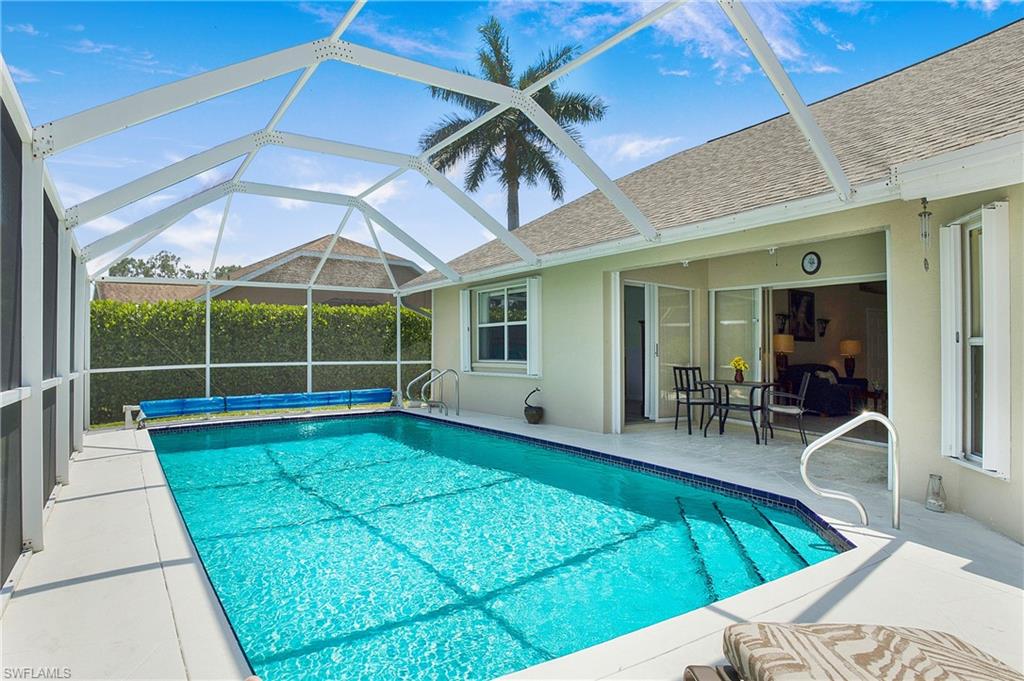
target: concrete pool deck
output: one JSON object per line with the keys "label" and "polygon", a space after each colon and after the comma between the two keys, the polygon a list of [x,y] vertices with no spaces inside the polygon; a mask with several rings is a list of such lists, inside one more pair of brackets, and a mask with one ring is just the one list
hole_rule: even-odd
{"label": "concrete pool deck", "polygon": [[[529,426],[516,419],[466,413],[450,420],[524,434],[637,459],[799,498],[858,545],[837,557],[708,606],[512,675],[532,679],[678,679],[685,664],[721,662],[721,629],[735,621],[863,622],[932,628],[954,633],[1019,670],[1024,667],[1024,547],[963,515],[928,513],[922,505],[904,500],[902,531],[889,530],[889,495],[885,488],[885,451],[877,447],[836,444],[822,450],[811,471],[817,482],[853,493],[868,507],[872,527],[859,528],[852,506],[815,497],[803,485],[799,473],[800,445],[794,437],[782,433],[766,447],[753,445],[749,425],[730,427],[724,436],[689,436],[664,424],[637,426],[620,435],[605,435],[546,425]],[[89,432],[71,464],[71,484],[61,488],[47,523],[46,549],[31,558],[0,622],[0,668],[68,670],[69,678],[243,679],[250,673],[181,522],[146,431]]]}

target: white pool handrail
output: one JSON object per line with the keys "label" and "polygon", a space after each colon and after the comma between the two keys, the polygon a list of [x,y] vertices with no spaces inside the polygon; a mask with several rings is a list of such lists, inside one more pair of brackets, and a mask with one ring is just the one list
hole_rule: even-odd
{"label": "white pool handrail", "polygon": [[[441,370],[434,369],[439,372],[422,385],[421,390],[421,401],[428,405],[428,413],[434,405],[442,408],[445,416],[447,416],[449,411],[447,404],[444,400],[443,395],[443,378],[447,375],[451,374],[454,378],[456,397],[456,415],[460,415],[460,386],[459,373],[455,369],[449,368]],[[440,381],[439,385],[441,392],[439,399],[431,399],[427,397],[427,392],[434,383]]]}
{"label": "white pool handrail", "polygon": [[806,486],[815,494],[822,497],[843,500],[855,506],[859,512],[863,526],[869,525],[867,512],[862,503],[852,495],[840,491],[820,488],[809,479],[807,470],[810,457],[813,453],[836,439],[868,421],[877,421],[887,429],[891,438],[892,452],[892,527],[898,530],[900,526],[900,477],[899,439],[895,426],[886,416],[876,412],[866,411],[817,439],[806,447],[801,457],[800,468],[801,475]]}
{"label": "white pool handrail", "polygon": [[415,400],[412,393],[413,386],[421,380],[429,376],[433,377],[436,373],[440,373],[440,369],[434,368],[430,368],[411,380],[406,387],[406,397],[411,402]]}

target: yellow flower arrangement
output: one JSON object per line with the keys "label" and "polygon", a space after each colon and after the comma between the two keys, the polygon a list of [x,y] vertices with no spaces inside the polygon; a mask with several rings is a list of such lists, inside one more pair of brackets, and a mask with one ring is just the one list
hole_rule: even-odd
{"label": "yellow flower arrangement", "polygon": [[749,365],[742,356],[736,356],[730,361],[730,365],[734,370],[739,371],[746,371],[750,369]]}

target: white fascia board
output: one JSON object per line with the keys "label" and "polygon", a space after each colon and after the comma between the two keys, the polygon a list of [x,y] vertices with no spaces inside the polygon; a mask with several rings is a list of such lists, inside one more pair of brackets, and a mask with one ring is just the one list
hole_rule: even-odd
{"label": "white fascia board", "polygon": [[252,133],[216,146],[174,163],[69,208],[64,214],[69,228],[84,224],[103,216],[150,195],[216,167],[254,149],[262,140],[260,133]]}
{"label": "white fascia board", "polygon": [[86,262],[127,244],[132,241],[169,226],[189,213],[226,195],[233,190],[232,182],[225,182],[210,188],[169,206],[113,233],[94,241],[83,249],[82,258]]}
{"label": "white fascia board", "polygon": [[719,0],[719,5],[741,36],[780,96],[822,167],[841,201],[852,200],[852,187],[831,147],[806,104],[802,99],[772,48],[740,0]]}
{"label": "white fascia board", "polygon": [[429,262],[449,280],[458,280],[458,274],[439,258],[372,206],[357,197],[326,192],[272,185],[262,183],[236,182],[237,191],[258,195],[335,205],[351,206],[368,215],[392,236]]}
{"label": "white fascia board", "polygon": [[510,87],[453,71],[429,65],[348,42],[340,40],[328,45],[325,57],[387,74],[480,98],[497,103],[509,104],[518,91]]}
{"label": "white fascia board", "polygon": [[325,39],[298,45],[141,92],[38,126],[34,129],[33,141],[35,153],[45,156],[61,152],[80,144],[233,91],[303,68],[324,58],[323,52],[330,42]]}
{"label": "white fascia board", "polygon": [[1016,132],[1001,138],[985,142],[963,149],[945,153],[929,158],[895,165],[891,170],[891,180],[904,200],[914,200],[922,198],[933,200],[1012,185],[1024,183],[1024,132]]}
{"label": "white fascia board", "polygon": [[518,108],[535,123],[540,130],[583,172],[594,185],[626,218],[635,229],[648,241],[655,241],[659,238],[658,233],[633,202],[583,150],[569,134],[539,105],[529,96],[519,93],[514,104]]}
{"label": "white fascia board", "polygon": [[[778,223],[825,215],[849,209],[850,205],[839,200],[833,192],[703,221],[661,229],[658,246],[678,243],[767,226]],[[543,268],[551,267],[647,249],[656,246],[637,235],[587,246],[543,256]],[[898,192],[886,181],[878,181],[857,187],[857,206],[866,206],[899,199]],[[537,269],[517,263],[510,263],[462,275],[462,284],[531,272]],[[451,282],[437,281],[401,289],[402,296],[450,286]]]}

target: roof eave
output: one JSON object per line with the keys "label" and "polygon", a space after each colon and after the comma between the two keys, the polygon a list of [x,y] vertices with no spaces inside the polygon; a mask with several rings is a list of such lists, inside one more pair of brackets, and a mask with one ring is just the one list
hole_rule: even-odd
{"label": "roof eave", "polygon": [[938,199],[1024,183],[1024,132],[1017,132],[1006,136],[928,158],[891,166],[890,177],[856,185],[853,201],[841,201],[833,191],[742,212],[660,230],[661,240],[656,246],[637,235],[541,256],[540,264],[534,266],[510,263],[463,274],[460,282],[440,280],[402,288],[401,294],[406,295],[534,271],[544,268],[730,233],[882,203],[893,200]]}

